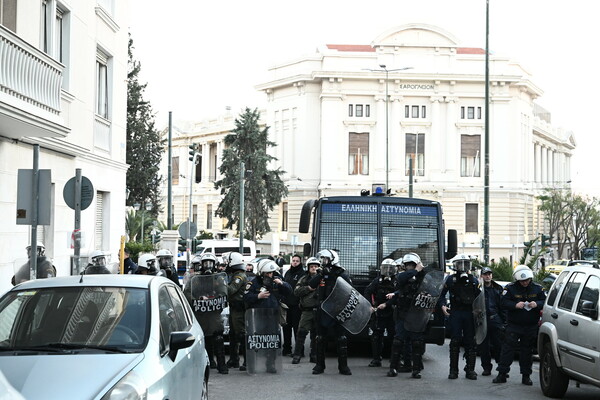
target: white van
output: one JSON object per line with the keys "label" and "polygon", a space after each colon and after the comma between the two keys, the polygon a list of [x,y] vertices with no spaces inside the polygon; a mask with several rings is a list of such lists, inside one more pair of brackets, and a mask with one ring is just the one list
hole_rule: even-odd
{"label": "white van", "polygon": [[[239,252],[239,239],[225,239],[221,240],[205,239],[200,241],[196,248],[195,254],[200,255],[211,252],[218,257],[222,256],[223,253],[232,252]],[[256,258],[256,249],[255,242],[244,239],[243,242],[243,261],[248,262]]]}

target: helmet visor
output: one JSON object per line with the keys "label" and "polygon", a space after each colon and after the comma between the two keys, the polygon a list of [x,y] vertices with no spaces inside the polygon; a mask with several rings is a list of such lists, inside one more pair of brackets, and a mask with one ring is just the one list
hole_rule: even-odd
{"label": "helmet visor", "polygon": [[100,256],[93,259],[93,264],[96,266],[106,266],[106,260],[104,256]]}
{"label": "helmet visor", "polygon": [[470,260],[457,260],[455,261],[454,262],[454,267],[456,271],[463,272],[469,272],[471,267],[471,263]]}
{"label": "helmet visor", "polygon": [[395,265],[387,264],[386,265],[382,265],[380,269],[381,271],[381,275],[384,276],[390,277],[396,274],[397,270],[397,268]]}

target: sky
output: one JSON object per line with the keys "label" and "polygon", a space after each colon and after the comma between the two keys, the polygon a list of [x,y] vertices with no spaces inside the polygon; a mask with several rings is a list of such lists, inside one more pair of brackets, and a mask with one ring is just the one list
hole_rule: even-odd
{"label": "sky", "polygon": [[[265,102],[265,95],[254,87],[268,80],[268,67],[314,53],[317,47],[327,44],[369,44],[386,30],[409,23],[423,23],[440,27],[457,37],[460,46],[485,48],[485,0],[306,0],[300,1],[278,0],[221,0],[215,1],[171,0],[168,5],[159,0],[130,0],[129,30],[134,44],[133,57],[141,63],[140,81],[148,84],[144,97],[150,102],[156,115],[156,126],[161,129],[168,125],[168,111],[173,112],[173,121],[197,121],[222,115],[229,106],[235,116],[246,107],[261,107]],[[600,79],[596,76],[600,71],[600,52],[596,41],[600,38],[597,19],[600,9],[600,0],[489,0],[490,19],[489,44],[491,53],[507,57],[521,64],[532,76],[532,81],[545,93],[535,101],[551,112],[553,126],[573,131],[577,146],[572,161],[572,187],[576,193],[600,197],[600,180],[592,162],[596,158],[600,143],[600,130],[596,122],[599,111]]]}

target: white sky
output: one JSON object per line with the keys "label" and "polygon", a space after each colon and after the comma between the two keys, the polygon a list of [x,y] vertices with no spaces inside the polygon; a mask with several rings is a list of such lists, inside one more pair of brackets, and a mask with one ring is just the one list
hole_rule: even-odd
{"label": "white sky", "polygon": [[[157,0],[131,0],[130,29],[134,43],[134,58],[142,63],[141,81],[149,83],[144,98],[150,101],[156,114],[157,127],[167,126],[169,110],[173,112],[173,119],[191,121],[214,117],[223,113],[228,105],[236,116],[245,107],[261,107],[265,96],[253,88],[266,81],[268,68],[278,63],[313,53],[318,46],[329,44],[370,44],[377,36],[391,28],[409,23],[424,23],[441,27],[456,37],[460,46],[485,48],[485,0],[254,0],[220,0],[214,1],[172,0],[167,4]],[[600,2],[596,0],[490,0],[490,49],[493,54],[507,56],[523,65],[533,76],[532,81],[545,92],[536,102],[551,112],[553,125],[573,130],[577,146],[572,163],[573,189],[579,193],[600,196],[600,180],[593,160],[598,157],[600,131],[595,123],[600,112],[600,61],[598,23]]]}

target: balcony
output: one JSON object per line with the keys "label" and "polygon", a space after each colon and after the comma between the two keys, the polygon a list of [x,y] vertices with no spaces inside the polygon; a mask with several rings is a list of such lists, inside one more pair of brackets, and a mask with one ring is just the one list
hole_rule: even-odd
{"label": "balcony", "polygon": [[55,137],[62,138],[66,137],[70,130],[64,123],[60,115],[61,86],[63,66],[58,62],[36,48],[24,41],[12,32],[0,25],[0,136],[18,139],[25,137]]}

